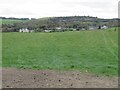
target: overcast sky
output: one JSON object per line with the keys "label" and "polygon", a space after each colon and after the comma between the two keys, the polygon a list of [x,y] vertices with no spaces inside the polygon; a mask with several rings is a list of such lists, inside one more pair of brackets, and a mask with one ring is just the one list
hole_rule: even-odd
{"label": "overcast sky", "polygon": [[11,17],[15,17],[22,18],[20,17],[37,18],[45,17],[58,16],[79,16],[77,15],[82,16],[93,16],[101,18],[117,18],[118,16],[118,1],[120,0],[0,0],[0,16]]}

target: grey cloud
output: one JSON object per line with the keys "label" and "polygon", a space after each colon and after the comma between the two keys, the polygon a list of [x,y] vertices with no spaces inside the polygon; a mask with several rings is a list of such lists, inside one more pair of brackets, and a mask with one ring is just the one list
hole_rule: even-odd
{"label": "grey cloud", "polygon": [[35,14],[29,11],[21,10],[13,9],[15,10],[11,9],[13,10],[7,8],[5,9],[3,9],[0,13],[0,14],[9,15],[32,15]]}

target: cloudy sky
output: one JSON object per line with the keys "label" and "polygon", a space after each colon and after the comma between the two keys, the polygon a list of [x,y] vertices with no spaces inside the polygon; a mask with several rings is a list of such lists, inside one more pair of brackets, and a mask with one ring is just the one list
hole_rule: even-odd
{"label": "cloudy sky", "polygon": [[118,16],[118,1],[120,0],[0,0],[0,16],[11,17],[15,17],[22,18],[20,17],[37,18],[45,17],[58,16],[79,16],[77,15],[82,16],[93,16],[101,18],[117,18]]}

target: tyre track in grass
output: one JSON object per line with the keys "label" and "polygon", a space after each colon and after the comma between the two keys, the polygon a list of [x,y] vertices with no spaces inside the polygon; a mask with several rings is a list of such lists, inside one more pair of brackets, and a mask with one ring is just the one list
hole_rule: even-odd
{"label": "tyre track in grass", "polygon": [[108,42],[104,32],[102,33],[103,37],[106,47],[111,54],[117,59],[115,60],[118,60],[118,56],[114,53],[112,49],[108,47]]}
{"label": "tyre track in grass", "polygon": [[[116,59],[118,60],[118,45],[113,41],[113,39],[110,37],[110,34],[106,33],[106,35],[108,38],[110,40],[113,46],[114,46],[115,50],[113,50],[113,53],[114,51],[117,50],[116,52],[116,54],[114,53],[116,55]],[[116,55],[117,54],[117,55]]]}
{"label": "tyre track in grass", "polygon": [[109,34],[106,34],[109,38],[111,42],[115,48],[118,48],[118,44],[116,44],[110,36]]}
{"label": "tyre track in grass", "polygon": [[110,40],[114,46],[114,47],[118,48],[118,45],[116,44],[115,43],[111,38]]}

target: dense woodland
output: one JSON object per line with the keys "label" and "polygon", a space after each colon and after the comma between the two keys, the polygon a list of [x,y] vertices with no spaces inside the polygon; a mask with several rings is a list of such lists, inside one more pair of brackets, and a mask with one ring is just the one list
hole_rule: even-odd
{"label": "dense woodland", "polygon": [[[71,30],[75,29],[78,30],[82,30],[84,28],[85,30],[89,30],[90,27],[94,27],[95,28],[100,29],[101,26],[105,25],[109,27],[117,27],[118,25],[118,19],[103,19],[95,17],[87,16],[68,16],[66,17],[53,17],[43,18],[37,19],[21,18],[10,18],[0,17],[3,20],[7,19],[8,20],[12,19],[13,20],[24,20],[23,22],[13,23],[15,24],[10,24],[2,23],[2,31],[5,32],[18,32],[19,30],[19,29],[23,28],[27,28],[27,29],[36,31],[37,32],[41,32],[45,30],[50,30],[57,31],[56,27],[57,29],[59,26],[61,32],[62,31]],[[24,21],[28,20],[29,20],[28,22],[24,22]]]}

